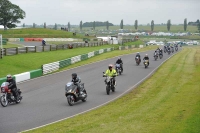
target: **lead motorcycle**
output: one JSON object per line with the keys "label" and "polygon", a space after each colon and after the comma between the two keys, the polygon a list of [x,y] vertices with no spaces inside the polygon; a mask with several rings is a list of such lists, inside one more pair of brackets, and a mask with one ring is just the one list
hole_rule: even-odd
{"label": "lead motorcycle", "polygon": [[116,64],[116,71],[118,75],[121,75],[122,73],[121,64]]}
{"label": "lead motorcycle", "polygon": [[156,52],[155,51],[154,56],[155,62],[158,58],[158,53]]}
{"label": "lead motorcycle", "polygon": [[76,84],[75,86],[73,82],[68,82],[65,87],[65,95],[67,98],[68,104],[71,106],[73,106],[75,102],[77,102],[81,100],[83,101],[81,102],[85,102],[87,99],[87,93],[84,87],[84,83],[80,83],[80,88],[83,93],[81,94],[79,94],[78,89]]}
{"label": "lead motorcycle", "polygon": [[[113,77],[107,76],[105,75],[102,76],[107,78],[105,80],[106,87],[106,91],[107,95],[109,95],[111,90],[113,91],[111,92],[115,92],[115,87]],[[104,72],[102,73],[104,74]],[[116,82],[116,81],[115,80],[115,82]]]}
{"label": "lead motorcycle", "polygon": [[2,95],[0,97],[0,102],[3,107],[5,107],[9,104],[16,103],[17,104],[21,102],[22,98],[20,89],[17,89],[18,95],[19,96],[17,101],[15,98],[15,96],[14,98],[12,91],[11,93],[11,89],[8,88],[9,83],[7,82],[3,82],[1,86],[1,91]]}

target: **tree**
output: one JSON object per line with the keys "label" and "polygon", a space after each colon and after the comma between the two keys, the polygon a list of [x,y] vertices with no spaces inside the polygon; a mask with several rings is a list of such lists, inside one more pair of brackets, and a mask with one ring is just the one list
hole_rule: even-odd
{"label": "tree", "polygon": [[13,28],[17,26],[16,23],[20,23],[20,21],[18,20],[26,18],[25,17],[25,12],[18,6],[14,4],[13,4],[8,0],[0,0],[0,25],[3,25],[4,27],[4,31],[7,27],[9,28]]}
{"label": "tree", "polygon": [[68,31],[70,31],[70,22],[68,22]]}
{"label": "tree", "polygon": [[188,30],[187,29],[187,19],[185,17],[184,22],[184,31]]}
{"label": "tree", "polygon": [[54,29],[57,30],[57,24],[55,22],[55,26]]}
{"label": "tree", "polygon": [[33,28],[36,28],[36,24],[34,22],[33,24]]}
{"label": "tree", "polygon": [[80,29],[82,32],[82,21],[80,21]]}
{"label": "tree", "polygon": [[109,30],[109,22],[107,20],[106,25],[106,29]]}
{"label": "tree", "polygon": [[170,18],[167,22],[167,30],[170,31],[171,26],[171,22]]}
{"label": "tree", "polygon": [[123,20],[122,18],[120,25],[120,29],[123,29]]}
{"label": "tree", "polygon": [[200,34],[200,23],[198,23],[197,27]]}
{"label": "tree", "polygon": [[151,31],[155,30],[154,29],[154,20],[152,20],[151,23]]}
{"label": "tree", "polygon": [[46,21],[44,24],[44,28],[46,28]]}
{"label": "tree", "polygon": [[93,30],[95,30],[95,20],[93,23]]}
{"label": "tree", "polygon": [[135,25],[135,30],[139,29],[138,28],[138,20],[135,20],[135,24],[134,27]]}

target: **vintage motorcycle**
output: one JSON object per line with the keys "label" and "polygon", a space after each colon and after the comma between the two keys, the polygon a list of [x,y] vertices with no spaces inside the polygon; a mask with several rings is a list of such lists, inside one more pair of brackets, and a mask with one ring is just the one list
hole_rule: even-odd
{"label": "vintage motorcycle", "polygon": [[80,83],[80,86],[82,94],[79,94],[77,87],[77,85],[76,85],[72,82],[68,82],[65,87],[65,95],[67,98],[68,104],[71,106],[73,106],[75,102],[79,102],[77,101],[82,100],[82,102],[85,102],[87,99],[87,93],[84,87],[84,83]]}
{"label": "vintage motorcycle", "polygon": [[3,107],[6,107],[8,104],[17,103],[17,104],[21,102],[22,98],[20,89],[17,89],[18,96],[18,100],[16,100],[15,96],[14,98],[12,91],[11,93],[11,89],[8,88],[9,83],[7,82],[3,82],[1,86],[1,91],[2,95],[0,97],[0,102]]}

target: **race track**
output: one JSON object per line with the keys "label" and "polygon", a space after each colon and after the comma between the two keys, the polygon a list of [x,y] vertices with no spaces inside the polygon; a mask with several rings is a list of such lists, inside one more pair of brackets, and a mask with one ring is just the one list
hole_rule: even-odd
{"label": "race track", "polygon": [[[23,99],[21,103],[17,105],[16,104],[5,107],[0,106],[0,133],[14,133],[30,129],[62,119],[82,112],[98,106],[117,97],[132,87],[143,79],[153,71],[163,62],[173,54],[170,55],[170,56],[164,53],[163,59],[159,59],[155,62],[153,56],[153,51],[148,51],[140,54],[143,58],[146,53],[148,53],[150,60],[150,65],[146,70],[141,62],[140,66],[136,66],[134,59],[136,54],[125,55],[121,57],[124,63],[124,73],[120,76],[116,77],[117,85],[116,92],[111,92],[110,96],[106,94],[104,79],[102,72],[106,70],[109,63],[114,64],[117,58],[114,58],[83,66],[65,71],[35,79],[18,84],[18,88],[22,90]],[[65,95],[64,87],[67,82],[71,80],[71,74],[76,71],[81,78],[83,83],[85,83],[85,87],[88,93],[88,98],[86,102],[78,102],[73,106],[69,106],[66,99]]]}

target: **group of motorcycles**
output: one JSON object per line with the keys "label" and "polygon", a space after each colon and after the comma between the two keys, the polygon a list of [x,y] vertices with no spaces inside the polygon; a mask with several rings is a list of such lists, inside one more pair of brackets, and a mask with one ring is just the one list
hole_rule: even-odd
{"label": "group of motorcycles", "polygon": [[178,45],[176,44],[173,46],[171,46],[167,45],[169,46],[164,46],[164,51],[166,54],[167,52],[169,56],[170,53],[175,53],[173,52],[178,51]]}
{"label": "group of motorcycles", "polygon": [[[84,102],[87,100],[87,94],[86,90],[84,86],[84,83],[79,83],[82,94],[80,95],[76,84],[75,86],[73,82],[68,82],[65,87],[65,95],[67,98],[68,104],[71,106],[73,106],[75,102],[81,101]],[[0,98],[0,102],[3,107],[5,107],[9,104],[16,103],[20,103],[22,99],[21,93],[20,89],[17,89],[17,91],[19,96],[17,100],[13,95],[11,91],[8,87],[9,83],[7,82],[3,82],[1,86],[1,92],[2,94]],[[106,92],[108,96],[112,90],[113,93],[114,91],[115,93],[115,86],[114,79],[113,77],[105,76],[103,76],[107,78],[105,80],[106,88]],[[174,47],[172,46],[164,46],[164,52],[169,54],[174,52]],[[121,75],[122,73],[122,64],[116,64],[116,71],[118,75]],[[162,59],[163,55],[159,50],[158,51],[154,53],[154,59],[157,60],[158,58]],[[138,57],[136,57],[135,60],[137,65],[139,65],[141,63],[141,59]],[[149,60],[144,60],[144,64],[145,68],[147,68],[149,64]],[[175,45],[175,51],[178,51],[178,46]]]}

